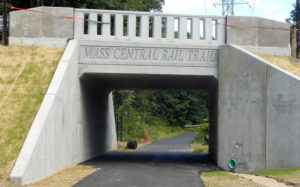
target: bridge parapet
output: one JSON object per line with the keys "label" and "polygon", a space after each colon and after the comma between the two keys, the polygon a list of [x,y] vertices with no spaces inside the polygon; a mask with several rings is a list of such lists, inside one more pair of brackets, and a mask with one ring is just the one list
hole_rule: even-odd
{"label": "bridge parapet", "polygon": [[75,21],[75,30],[74,37],[78,39],[87,39],[135,41],[144,41],[144,40],[153,42],[157,41],[162,42],[169,42],[173,43],[182,42],[191,42],[199,44],[212,44],[219,45],[225,43],[225,16],[211,16],[181,15],[130,11],[117,11],[107,10],[85,9],[75,9],[75,17],[81,18],[87,20],[83,22],[79,21]]}

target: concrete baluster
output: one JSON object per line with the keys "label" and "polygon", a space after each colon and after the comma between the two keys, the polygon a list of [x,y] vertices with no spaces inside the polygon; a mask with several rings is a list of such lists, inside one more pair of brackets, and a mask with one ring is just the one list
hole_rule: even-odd
{"label": "concrete baluster", "polygon": [[212,41],[212,19],[210,18],[205,18],[204,21],[204,27],[205,31],[204,36],[205,36],[205,40],[209,42]]}
{"label": "concrete baluster", "polygon": [[115,35],[118,37],[123,37],[123,15],[121,14],[116,14],[115,17]]}
{"label": "concrete baluster", "polygon": [[192,18],[192,39],[193,41],[197,41],[200,40],[200,22],[199,18]]}
{"label": "concrete baluster", "polygon": [[153,30],[154,28],[154,32],[153,35],[154,33],[154,38],[157,39],[161,39],[161,33],[162,23],[161,16],[154,16],[154,26]]}
{"label": "concrete baluster", "polygon": [[187,18],[185,17],[179,17],[179,39],[182,40],[186,40],[187,38]]}
{"label": "concrete baluster", "polygon": [[[109,37],[110,35],[110,24],[106,24],[102,24],[102,35],[105,37]],[[110,23],[110,14],[105,13],[105,14],[102,15],[102,21],[105,23],[107,22]]]}
{"label": "concrete baluster", "polygon": [[140,30],[141,36],[140,34],[141,38],[146,39],[144,38],[149,38],[149,16],[147,15],[142,15],[141,18]]}
{"label": "concrete baluster", "polygon": [[135,38],[136,36],[136,15],[130,14],[128,17],[128,37],[131,38]]}
{"label": "concrete baluster", "polygon": [[93,12],[94,13],[90,13],[89,16],[89,20],[92,20],[88,22],[88,35],[93,37],[97,35],[97,21],[96,23],[97,19],[97,14]]}
{"label": "concrete baluster", "polygon": [[[75,38],[81,38],[83,36],[84,30],[84,21],[77,19],[75,19],[74,22],[74,27],[75,29],[74,28],[75,35],[74,33]],[[84,19],[84,13],[80,12],[76,12],[75,10],[75,17]]]}
{"label": "concrete baluster", "polygon": [[166,32],[166,37],[169,41],[170,40],[174,39],[174,17],[167,17],[167,21]]}
{"label": "concrete baluster", "polygon": [[216,27],[217,31],[217,37],[218,43],[222,44],[225,43],[225,19],[221,18],[223,19],[217,19],[217,23]]}

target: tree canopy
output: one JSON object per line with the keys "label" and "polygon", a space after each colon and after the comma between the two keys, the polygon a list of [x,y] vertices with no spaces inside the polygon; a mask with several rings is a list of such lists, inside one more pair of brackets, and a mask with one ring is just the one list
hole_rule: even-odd
{"label": "tree canopy", "polygon": [[[204,122],[208,117],[208,97],[207,93],[201,91],[171,90],[121,90],[117,91],[114,91],[114,103],[115,113],[120,117],[128,116],[132,113],[139,114],[136,116],[140,116],[144,113],[146,113],[148,117],[154,116],[165,122],[170,126],[179,126],[183,127],[185,125],[199,124]],[[134,121],[133,117],[130,121]]]}
{"label": "tree canopy", "polygon": [[287,22],[292,23],[296,23],[300,21],[300,4],[294,4],[294,6],[293,4],[294,8],[290,13],[290,17],[286,19]]}
{"label": "tree canopy", "polygon": [[164,4],[164,0],[8,0],[8,3],[12,4],[14,6],[24,8],[30,8],[40,6],[50,6],[63,7],[86,8],[98,9],[121,10],[125,10],[148,11],[161,11],[162,7]]}

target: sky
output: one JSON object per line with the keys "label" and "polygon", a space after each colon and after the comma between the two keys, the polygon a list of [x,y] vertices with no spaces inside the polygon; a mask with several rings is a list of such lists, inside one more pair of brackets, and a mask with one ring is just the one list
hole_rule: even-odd
{"label": "sky", "polygon": [[[250,5],[235,5],[234,14],[238,16],[255,16],[262,17],[285,22],[286,18],[290,17],[290,13],[293,8],[293,4],[295,4],[296,0],[235,0],[235,2],[248,2]],[[214,7],[213,3],[220,2],[222,0],[165,0],[165,4],[163,8],[163,13],[186,14],[209,15],[222,15],[222,10],[221,6]]]}

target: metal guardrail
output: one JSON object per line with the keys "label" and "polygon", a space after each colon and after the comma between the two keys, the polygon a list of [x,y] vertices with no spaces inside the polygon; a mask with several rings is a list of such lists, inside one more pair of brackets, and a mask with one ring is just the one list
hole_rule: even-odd
{"label": "metal guardrail", "polygon": [[191,42],[203,44],[225,44],[225,16],[208,16],[186,15],[182,15],[166,14],[145,12],[127,11],[114,11],[106,10],[84,9],[75,9],[75,17],[85,19],[84,21],[75,20],[75,38],[82,39],[123,40],[136,41],[138,40],[178,42]]}

